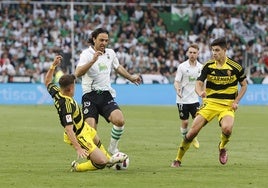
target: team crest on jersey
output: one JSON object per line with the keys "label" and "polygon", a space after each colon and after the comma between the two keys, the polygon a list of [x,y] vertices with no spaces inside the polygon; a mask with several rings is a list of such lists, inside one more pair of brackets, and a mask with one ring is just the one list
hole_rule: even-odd
{"label": "team crest on jersey", "polygon": [[72,118],[71,114],[69,114],[65,116],[66,120],[67,124],[68,123],[72,122]]}

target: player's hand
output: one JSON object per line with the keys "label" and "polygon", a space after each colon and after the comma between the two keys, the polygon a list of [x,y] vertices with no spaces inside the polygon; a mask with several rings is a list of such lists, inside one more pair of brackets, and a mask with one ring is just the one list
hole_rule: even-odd
{"label": "player's hand", "polygon": [[63,58],[61,55],[57,55],[57,57],[56,55],[52,64],[52,66],[57,67],[61,62]]}
{"label": "player's hand", "polygon": [[93,56],[93,61],[96,62],[99,56],[103,55],[103,52],[99,51],[96,51]]}
{"label": "player's hand", "polygon": [[138,85],[142,83],[142,79],[140,75],[138,75],[134,74],[133,76],[132,74],[130,81],[136,85]]}
{"label": "player's hand", "polygon": [[238,108],[238,103],[234,102],[232,104],[232,109],[236,111]]}
{"label": "player's hand", "polygon": [[206,96],[206,92],[205,91],[201,91],[201,93],[199,93],[199,95],[201,98],[205,98]]}
{"label": "player's hand", "polygon": [[87,158],[89,155],[87,151],[88,150],[82,149],[84,148],[81,148],[77,149],[77,152],[78,158]]}

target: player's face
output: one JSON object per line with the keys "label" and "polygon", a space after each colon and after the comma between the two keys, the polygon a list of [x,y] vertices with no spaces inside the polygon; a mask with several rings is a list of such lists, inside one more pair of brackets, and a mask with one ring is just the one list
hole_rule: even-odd
{"label": "player's face", "polygon": [[217,61],[221,61],[225,59],[225,57],[226,49],[222,48],[219,46],[212,46],[212,52],[213,58]]}
{"label": "player's face", "polygon": [[188,52],[188,57],[191,62],[195,62],[197,60],[198,56],[198,50],[194,48],[191,47],[189,48],[187,54]]}
{"label": "player's face", "polygon": [[95,37],[94,44],[95,42],[94,47],[97,52],[98,51],[104,52],[107,45],[108,45],[109,39],[108,34],[104,33],[100,33],[97,37],[96,39]]}

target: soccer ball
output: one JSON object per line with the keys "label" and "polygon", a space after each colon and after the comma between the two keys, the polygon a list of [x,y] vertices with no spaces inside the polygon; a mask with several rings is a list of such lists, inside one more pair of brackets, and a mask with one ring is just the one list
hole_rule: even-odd
{"label": "soccer ball", "polygon": [[[114,164],[112,168],[116,170],[125,170],[129,167],[129,163],[130,161],[128,156],[123,162],[119,163],[116,163],[115,166]],[[119,152],[113,155],[128,155],[122,152]]]}

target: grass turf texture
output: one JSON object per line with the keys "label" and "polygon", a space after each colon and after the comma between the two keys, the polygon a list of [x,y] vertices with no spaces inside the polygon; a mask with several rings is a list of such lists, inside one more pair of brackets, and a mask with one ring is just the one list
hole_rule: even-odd
{"label": "grass turf texture", "polygon": [[[223,166],[218,161],[218,145],[220,133],[219,126],[215,120],[207,125],[199,134],[200,149],[196,150],[192,146],[185,155],[182,168],[171,168],[170,164],[175,157],[181,136],[179,132],[180,122],[178,118],[176,106],[121,106],[127,122],[125,132],[120,142],[120,149],[129,155],[130,159],[129,169],[125,171],[116,171],[112,169],[107,169],[90,172],[78,173],[69,172],[71,161],[76,158],[76,151],[62,141],[63,130],[59,122],[54,106],[0,106],[1,114],[0,125],[1,129],[0,134],[1,141],[0,148],[1,165],[0,170],[0,187],[39,188],[45,188],[49,187],[56,188],[91,187],[111,188],[126,187],[132,188],[163,187],[167,188],[172,187],[194,188],[199,187],[244,187],[267,187],[268,162],[267,125],[268,119],[267,106],[241,106],[237,112],[234,130],[228,148],[229,162]],[[101,117],[98,130],[104,144],[107,148],[110,136],[111,125],[106,123]]]}

